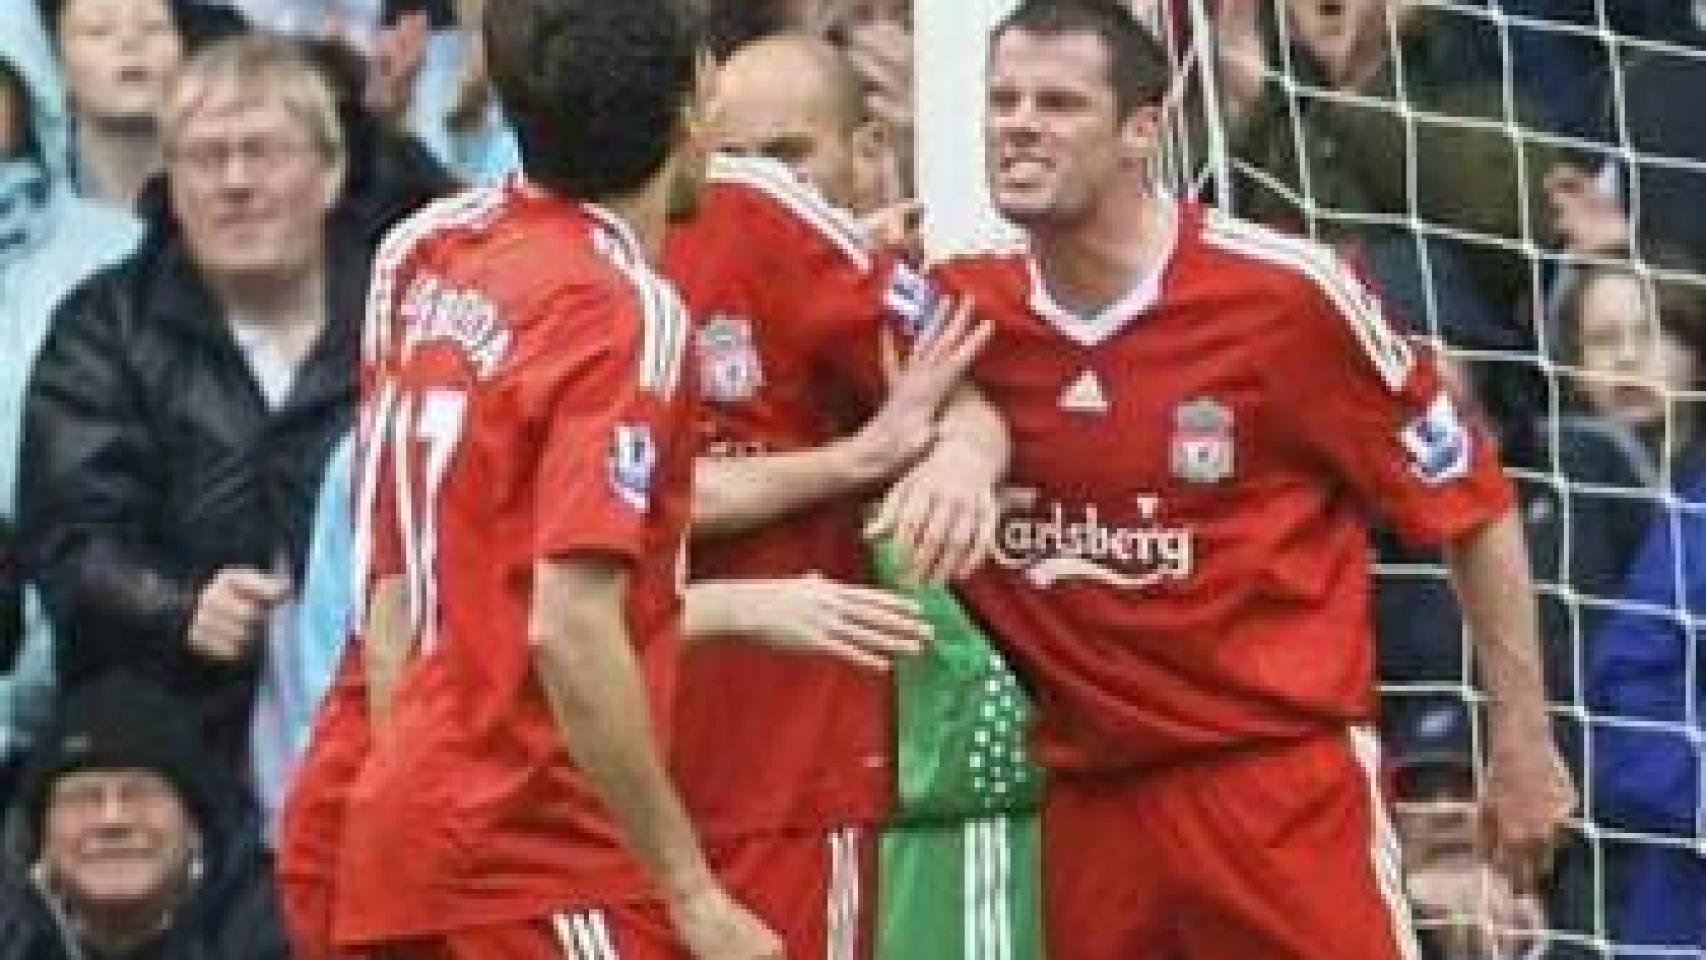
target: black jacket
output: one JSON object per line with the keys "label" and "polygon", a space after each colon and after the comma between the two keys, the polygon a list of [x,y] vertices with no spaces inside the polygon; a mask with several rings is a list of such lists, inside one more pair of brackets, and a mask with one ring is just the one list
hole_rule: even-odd
{"label": "black jacket", "polygon": [[278,410],[269,410],[232,334],[174,230],[157,226],[134,257],[91,278],[60,306],[27,391],[20,495],[25,557],[54,621],[61,678],[72,686],[116,663],[147,674],[192,702],[201,714],[209,745],[234,768],[246,742],[257,664],[217,665],[190,653],[185,640],[199,590],[216,570],[235,564],[270,569],[282,555],[299,567],[305,557],[318,482],[329,451],[353,420],[359,328],[369,271],[369,245],[346,230],[329,239],[327,328],[299,371],[290,395]]}

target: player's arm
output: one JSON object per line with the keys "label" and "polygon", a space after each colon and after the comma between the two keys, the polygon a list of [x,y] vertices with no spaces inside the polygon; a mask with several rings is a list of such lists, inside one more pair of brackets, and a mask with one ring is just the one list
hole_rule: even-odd
{"label": "player's arm", "polygon": [[1446,548],[1446,560],[1474,648],[1478,670],[1488,695],[1489,760],[1484,804],[1489,816],[1489,841],[1496,862],[1520,890],[1535,890],[1552,853],[1553,829],[1573,810],[1574,796],[1569,777],[1555,751],[1547,714],[1538,638],[1536,605],[1520,523],[1514,509],[1452,541]]}
{"label": "player's arm", "polygon": [[931,336],[921,340],[894,376],[889,394],[878,411],[854,434],[809,450],[748,457],[700,457],[695,464],[692,531],[694,538],[726,536],[766,524],[832,498],[864,490],[888,479],[926,453],[936,441],[938,414],[989,337],[989,328],[973,319],[968,305],[945,302],[938,305]]}
{"label": "player's arm", "polygon": [[863,431],[821,446],[803,450],[746,457],[701,456],[696,460],[693,485],[692,536],[697,539],[734,535],[756,528],[841,495],[866,489],[891,475],[917,455],[917,438],[895,437],[891,440]]}
{"label": "player's arm", "polygon": [[[1304,383],[1311,397],[1334,396],[1334,403],[1287,403],[1275,422],[1303,444],[1311,460],[1332,465],[1332,477],[1382,513],[1404,539],[1417,545],[1442,544],[1483,680],[1491,699],[1489,768],[1482,800],[1491,855],[1522,892],[1529,891],[1573,802],[1572,789],[1547,722],[1537,635],[1534,591],[1510,484],[1502,472],[1494,443],[1462,409],[1429,355],[1391,329],[1378,296],[1350,269],[1319,247],[1295,242],[1288,250],[1311,280],[1313,305],[1272,328],[1278,338],[1265,368],[1274,396],[1294,396]],[[1216,227],[1236,242],[1247,242],[1251,229],[1229,221]]]}
{"label": "player's arm", "polygon": [[647,692],[628,634],[623,611],[628,582],[628,567],[618,560],[589,554],[534,564],[534,601],[527,635],[535,672],[567,749],[625,835],[630,848],[673,905],[718,891],[681,801],[667,777],[653,730]]}
{"label": "player's arm", "polygon": [[376,734],[382,734],[390,715],[390,708],[397,683],[412,652],[412,633],[409,628],[405,579],[400,575],[379,576],[372,585],[362,627],[363,661],[366,673],[370,726]]}
{"label": "player's arm", "polygon": [[938,423],[938,438],[928,454],[903,475],[883,499],[867,527],[868,537],[892,537],[911,577],[921,582],[938,583],[968,575],[982,563],[992,549],[1001,512],[995,489],[1007,470],[1010,454],[1010,439],[1005,420],[975,386],[965,381],[948,401]]}
{"label": "player's arm", "polygon": [[929,627],[921,620],[915,601],[889,591],[838,582],[815,574],[791,578],[706,581],[690,584],[685,597],[685,627],[689,643],[717,642],[729,636],[790,652],[833,656],[870,669],[886,670],[896,657],[916,653],[929,636]]}

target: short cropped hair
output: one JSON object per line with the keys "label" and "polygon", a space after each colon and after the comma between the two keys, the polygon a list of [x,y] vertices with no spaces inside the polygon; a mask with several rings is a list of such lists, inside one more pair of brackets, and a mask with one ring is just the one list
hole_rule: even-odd
{"label": "short cropped hair", "polygon": [[996,41],[1009,31],[1018,30],[1034,35],[1055,36],[1086,32],[1099,38],[1108,52],[1109,77],[1119,117],[1126,117],[1137,107],[1159,104],[1166,96],[1172,84],[1172,70],[1165,50],[1148,28],[1139,22],[1127,5],[1119,0],[1023,0],[1017,8],[998,23],[993,34]]}
{"label": "short cropped hair", "polygon": [[482,22],[488,67],[495,90],[516,135],[525,169],[530,179],[557,194],[591,200],[630,193],[644,186],[666,163],[678,138],[684,109],[693,93],[701,48],[694,10],[682,0],[492,0]]}
{"label": "short cropped hair", "polygon": [[323,72],[309,60],[305,49],[291,39],[265,34],[242,34],[212,43],[191,56],[178,73],[167,94],[162,110],[162,131],[165,144],[170,149],[200,101],[215,87],[232,86],[246,93],[263,93],[276,97],[309,134],[313,145],[327,163],[342,166],[346,158],[343,130],[334,93]]}

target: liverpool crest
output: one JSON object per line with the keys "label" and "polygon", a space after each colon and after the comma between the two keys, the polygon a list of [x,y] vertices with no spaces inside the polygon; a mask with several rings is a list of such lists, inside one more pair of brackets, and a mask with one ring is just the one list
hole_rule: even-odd
{"label": "liverpool crest", "polygon": [[1188,483],[1209,484],[1221,482],[1231,476],[1234,466],[1233,413],[1226,405],[1209,398],[1194,398],[1175,406],[1170,460],[1173,476]]}
{"label": "liverpool crest", "polygon": [[763,383],[763,373],[750,322],[747,317],[731,314],[715,314],[701,326],[696,335],[696,341],[701,387],[704,397],[715,402],[731,403],[751,399]]}

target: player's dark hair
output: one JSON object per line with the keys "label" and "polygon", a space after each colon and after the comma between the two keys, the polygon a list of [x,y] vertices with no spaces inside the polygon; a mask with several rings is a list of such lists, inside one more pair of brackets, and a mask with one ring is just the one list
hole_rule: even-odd
{"label": "player's dark hair", "polygon": [[625,194],[643,187],[665,164],[679,135],[685,107],[693,91],[700,46],[696,15],[684,0],[493,0],[484,17],[484,41],[493,85],[516,135],[528,177],[547,189],[566,196],[594,200]]}
{"label": "player's dark hair", "polygon": [[1156,38],[1121,0],[1023,0],[1014,11],[998,23],[993,34],[995,42],[1013,29],[1041,36],[1087,33],[1098,37],[1108,52],[1108,73],[1119,116],[1123,118],[1137,107],[1158,104],[1166,95],[1172,83],[1172,71],[1166,52]]}

